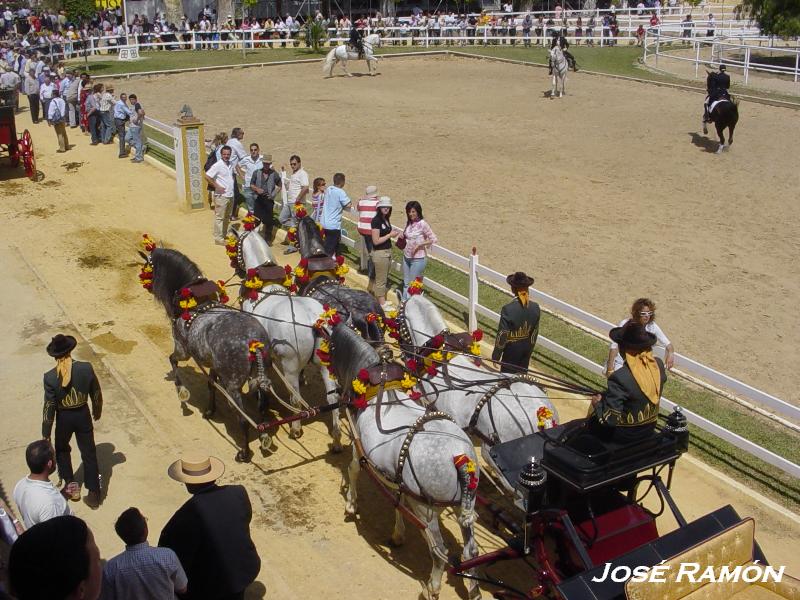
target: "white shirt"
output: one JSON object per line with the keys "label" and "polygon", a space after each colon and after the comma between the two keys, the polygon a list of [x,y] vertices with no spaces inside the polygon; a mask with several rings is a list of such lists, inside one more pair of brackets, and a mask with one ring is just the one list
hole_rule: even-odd
{"label": "white shirt", "polygon": [[227,165],[223,160],[217,160],[205,174],[213,180],[225,190],[221,195],[227,198],[232,198],[234,194],[234,164],[232,159]]}
{"label": "white shirt", "polygon": [[72,512],[65,497],[59,492],[51,481],[45,481],[35,480],[25,477],[16,484],[13,493],[13,498],[21,514],[26,530],[36,524],[58,516],[71,515]]}
{"label": "white shirt", "polygon": [[298,197],[303,187],[309,187],[309,178],[307,172],[301,168],[289,176],[289,178],[287,190],[289,203],[294,203]]}
{"label": "white shirt", "polygon": [[243,159],[249,155],[239,139],[232,137],[227,141],[226,145],[231,148],[231,157],[230,162],[235,166]]}
{"label": "white shirt", "polygon": [[[649,321],[645,327],[646,331],[656,336],[657,340],[656,345],[666,348],[671,343],[658,325],[653,321]],[[614,370],[616,371],[624,365],[624,360],[620,353],[618,352],[614,361]],[[618,351],[618,345],[616,342],[611,342],[610,348]],[[626,318],[619,323],[618,327],[624,326],[630,319]]]}
{"label": "white shirt", "polygon": [[254,161],[250,154],[240,161],[238,166],[244,171],[243,182],[246,189],[250,188],[250,182],[255,171],[262,169],[263,165],[263,156],[259,155]]}
{"label": "white shirt", "polygon": [[51,99],[53,95],[53,91],[57,88],[56,84],[52,83],[48,84],[43,82],[40,86],[40,91],[39,89],[40,98],[43,100]]}
{"label": "white shirt", "polygon": [[61,97],[57,97],[52,99],[48,107],[48,113],[45,118],[49,121],[53,121],[55,117],[56,109],[60,112],[60,119],[62,123],[66,118],[67,114],[65,101]]}

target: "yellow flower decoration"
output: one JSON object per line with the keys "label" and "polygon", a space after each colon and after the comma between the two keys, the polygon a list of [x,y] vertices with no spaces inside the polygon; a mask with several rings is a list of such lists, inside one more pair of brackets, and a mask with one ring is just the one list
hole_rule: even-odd
{"label": "yellow flower decoration", "polygon": [[396,319],[398,315],[398,311],[396,310],[392,310],[387,313],[386,314],[387,318],[394,319]]}
{"label": "yellow flower decoration", "polygon": [[187,310],[191,309],[197,306],[197,301],[193,296],[185,300],[180,300],[179,305],[181,309]]}
{"label": "yellow flower decoration", "polygon": [[252,341],[249,345],[249,352],[251,353],[255,353],[255,352],[264,348],[264,344],[262,342],[256,341]]}
{"label": "yellow flower decoration", "polygon": [[257,276],[253,277],[245,281],[245,287],[252,289],[260,289],[264,287],[264,282]]}
{"label": "yellow flower decoration", "polygon": [[297,277],[301,277],[306,274],[305,273],[305,269],[303,267],[299,266],[295,268],[294,272]]}
{"label": "yellow flower decoration", "polygon": [[469,349],[470,353],[476,356],[480,356],[481,355],[480,344],[479,342],[472,342]]}
{"label": "yellow flower decoration", "polygon": [[329,342],[327,339],[323,339],[320,343],[320,351],[327,353],[331,352],[330,351],[330,347]]}
{"label": "yellow flower decoration", "polygon": [[360,379],[356,378],[352,382],[352,386],[353,390],[356,394],[361,395],[366,394],[367,390],[367,387]]}
{"label": "yellow flower decoration", "polygon": [[443,353],[441,351],[432,352],[429,356],[432,361],[442,362],[444,359]]}
{"label": "yellow flower decoration", "polygon": [[417,383],[417,379],[411,376],[406,372],[403,377],[401,381],[401,387],[405,390],[411,389]]}

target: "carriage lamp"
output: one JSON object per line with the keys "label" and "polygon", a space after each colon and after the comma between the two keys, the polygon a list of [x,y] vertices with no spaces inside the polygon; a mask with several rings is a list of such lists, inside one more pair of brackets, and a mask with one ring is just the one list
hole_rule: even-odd
{"label": "carriage lamp", "polygon": [[676,440],[676,449],[682,453],[688,451],[689,437],[688,425],[686,416],[684,415],[680,406],[675,406],[674,410],[667,418],[663,429],[668,435]]}
{"label": "carriage lamp", "polygon": [[518,477],[518,485],[528,493],[525,499],[526,513],[524,527],[524,553],[527,555],[530,551],[529,540],[532,539],[532,516],[540,509],[544,495],[547,478],[547,473],[537,462],[535,457],[531,457],[530,463],[521,471]]}

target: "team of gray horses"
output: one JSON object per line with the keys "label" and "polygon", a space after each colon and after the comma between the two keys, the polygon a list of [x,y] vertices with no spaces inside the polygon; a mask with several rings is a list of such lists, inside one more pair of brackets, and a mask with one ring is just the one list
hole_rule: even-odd
{"label": "team of gray horses", "polygon": [[[356,480],[364,468],[385,492],[397,498],[396,506],[385,505],[396,512],[393,542],[403,543],[406,519],[422,529],[434,564],[424,590],[427,598],[438,598],[449,555],[440,530],[440,515],[447,506],[454,510],[463,538],[462,561],[478,554],[474,536],[475,506],[481,467],[474,443],[490,444],[520,437],[557,423],[557,413],[544,392],[525,377],[503,375],[482,365],[475,355],[465,351],[462,337],[450,333],[438,309],[423,295],[410,296],[396,320],[402,322],[404,356],[418,356],[422,365],[433,349],[441,354],[440,368],[420,372],[395,359],[396,349],[384,343],[382,330],[362,327],[387,320],[379,305],[372,305],[356,291],[333,278],[331,258],[321,254],[320,233],[316,227],[298,227],[298,245],[309,276],[303,280],[297,294],[287,283],[295,271],[278,265],[268,243],[257,232],[231,229],[232,264],[244,282],[259,279],[259,288],[241,286],[241,309],[223,301],[221,283],[206,281],[197,265],[178,251],[153,247],[144,255],[148,286],[171,320],[175,349],[170,358],[175,385],[182,402],[190,399],[176,364],[191,358],[202,367],[216,389],[222,389],[237,408],[244,438],[236,460],[249,461],[249,422],[243,410],[242,390],[246,382],[251,390],[275,392],[268,376],[277,372],[289,391],[289,406],[325,406],[332,408],[331,451],[342,451],[341,408],[348,422],[353,450],[344,512],[353,516],[359,511]],[[321,377],[326,397],[309,403],[300,394],[303,370],[309,366]],[[469,598],[481,597],[476,581],[468,578]],[[301,420],[291,422],[290,438],[302,436]],[[205,416],[214,411],[213,394]],[[319,264],[319,278],[311,267]]]}

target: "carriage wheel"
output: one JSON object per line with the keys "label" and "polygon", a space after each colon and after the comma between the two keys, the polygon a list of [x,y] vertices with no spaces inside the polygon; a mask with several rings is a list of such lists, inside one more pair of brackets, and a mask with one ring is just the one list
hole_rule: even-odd
{"label": "carriage wheel", "polygon": [[25,171],[26,176],[30,178],[31,180],[36,181],[37,177],[37,173],[35,155],[32,139],[29,130],[26,129],[19,141],[19,149]]}

